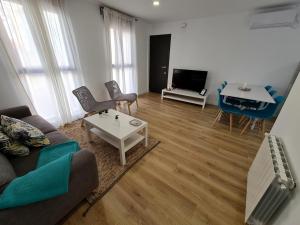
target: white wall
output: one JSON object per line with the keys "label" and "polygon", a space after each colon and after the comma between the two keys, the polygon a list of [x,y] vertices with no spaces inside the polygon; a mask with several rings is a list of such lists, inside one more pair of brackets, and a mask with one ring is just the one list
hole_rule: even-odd
{"label": "white wall", "polygon": [[250,84],[271,84],[283,94],[289,82],[300,59],[300,47],[299,43],[300,29],[284,28],[274,28],[255,30],[250,30],[248,23],[249,16],[247,12],[236,14],[190,20],[186,21],[188,25],[186,29],[181,28],[182,22],[178,22],[158,24],[153,25],[152,35],[172,33],[170,58],[169,77],[169,84],[171,84],[172,74],[173,68],[180,68],[205,70],[209,71],[206,87],[209,89],[211,96],[209,103],[215,103],[215,91],[222,81],[226,80],[230,82],[246,82]]}
{"label": "white wall", "polygon": [[276,135],[282,138],[287,152],[287,155],[297,182],[298,183],[294,195],[289,202],[287,202],[286,206],[279,215],[276,219],[273,225],[299,225],[300,217],[300,192],[299,188],[300,176],[300,159],[299,142],[300,134],[299,136],[300,119],[299,115],[300,109],[299,98],[300,100],[300,77],[299,75],[288,97],[286,102],[279,115],[271,131],[271,133]]}

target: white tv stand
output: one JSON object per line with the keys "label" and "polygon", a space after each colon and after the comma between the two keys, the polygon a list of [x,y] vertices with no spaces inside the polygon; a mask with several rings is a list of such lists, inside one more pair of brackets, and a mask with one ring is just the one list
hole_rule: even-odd
{"label": "white tv stand", "polygon": [[206,102],[207,97],[207,93],[206,92],[205,96],[200,95],[198,92],[180,89],[174,89],[170,90],[164,89],[162,91],[161,97],[162,101],[164,98],[176,100],[186,102],[195,104],[200,105],[202,106],[202,110],[204,109]]}

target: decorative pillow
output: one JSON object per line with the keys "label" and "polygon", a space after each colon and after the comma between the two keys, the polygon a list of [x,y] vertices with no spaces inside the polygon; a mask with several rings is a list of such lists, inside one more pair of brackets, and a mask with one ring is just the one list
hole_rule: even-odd
{"label": "decorative pillow", "polygon": [[0,125],[0,151],[6,154],[8,154],[16,156],[25,156],[29,154],[29,152],[30,152],[28,147],[23,145],[17,141],[14,140],[10,138],[2,131],[2,127]]}
{"label": "decorative pillow", "polygon": [[49,139],[38,129],[27,123],[23,121],[13,118],[12,118],[2,115],[1,118],[1,124],[3,128],[3,130],[9,137],[22,143],[30,147],[39,147],[49,145],[50,143]]}
{"label": "decorative pillow", "polygon": [[2,149],[7,149],[9,147],[10,143],[10,139],[4,132],[3,134],[2,128],[0,125],[0,151],[4,150]]}

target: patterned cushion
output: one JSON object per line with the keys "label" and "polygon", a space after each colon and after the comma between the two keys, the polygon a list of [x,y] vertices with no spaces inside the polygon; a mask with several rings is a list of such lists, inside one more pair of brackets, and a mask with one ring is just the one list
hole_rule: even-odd
{"label": "patterned cushion", "polygon": [[12,118],[2,115],[1,118],[1,124],[3,128],[3,130],[9,137],[22,143],[30,147],[39,147],[47,145],[51,144],[50,143],[49,139],[38,129],[27,123],[23,121],[13,118]]}
{"label": "patterned cushion", "polygon": [[25,156],[29,154],[29,148],[14,140],[8,137],[3,131],[1,125],[0,127],[0,151],[6,154],[8,154],[16,156]]}
{"label": "patterned cushion", "polygon": [[10,138],[2,131],[2,127],[0,125],[0,151],[4,151],[3,150],[8,148],[10,144]]}

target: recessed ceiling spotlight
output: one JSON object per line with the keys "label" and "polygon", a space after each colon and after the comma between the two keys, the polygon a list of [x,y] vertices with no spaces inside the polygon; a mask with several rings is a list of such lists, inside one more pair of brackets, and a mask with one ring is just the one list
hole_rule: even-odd
{"label": "recessed ceiling spotlight", "polygon": [[159,6],[160,4],[161,3],[157,0],[154,0],[153,3],[154,6]]}

